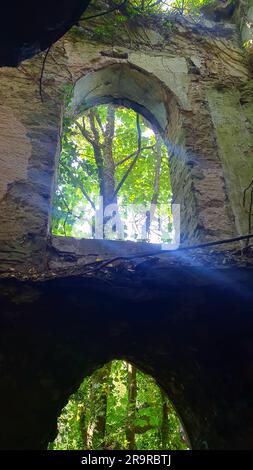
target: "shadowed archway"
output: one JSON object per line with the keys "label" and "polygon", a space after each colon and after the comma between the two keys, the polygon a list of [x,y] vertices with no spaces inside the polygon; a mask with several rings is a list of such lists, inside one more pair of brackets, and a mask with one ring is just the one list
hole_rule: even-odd
{"label": "shadowed archway", "polygon": [[[203,277],[199,277],[199,268],[173,267],[157,268],[144,262],[139,265],[131,279],[124,270],[119,274],[117,269],[106,276],[91,280],[79,277],[70,277],[35,283],[2,280],[1,312],[7,313],[1,316],[2,355],[5,359],[1,382],[1,448],[24,448],[33,449],[46,448],[48,443],[55,438],[57,431],[57,418],[72,393],[78,388],[84,377],[110,360],[124,358],[155,378],[171,399],[186,429],[193,449],[208,448],[212,449],[251,448],[252,404],[252,342],[250,334],[252,330],[252,281],[245,271],[231,270],[229,278],[219,270],[200,269]],[[23,357],[18,358],[20,349]]]}

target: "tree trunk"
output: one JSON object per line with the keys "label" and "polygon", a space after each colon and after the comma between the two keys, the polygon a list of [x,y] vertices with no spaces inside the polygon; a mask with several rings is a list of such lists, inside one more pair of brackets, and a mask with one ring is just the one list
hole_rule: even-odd
{"label": "tree trunk", "polygon": [[[116,215],[117,210],[106,214],[105,211],[107,207],[111,204],[117,204],[117,195],[115,195],[115,164],[113,156],[113,141],[115,126],[115,108],[109,105],[107,109],[107,116],[106,129],[104,133],[103,154],[103,172],[102,183],[100,187],[100,193],[103,197],[104,213],[104,217],[103,221],[104,227],[104,234],[105,238],[108,235],[105,230],[105,225],[111,220],[113,215]],[[117,231],[115,223],[111,228],[113,232]],[[110,230],[109,235],[110,237]]]}
{"label": "tree trunk", "polygon": [[162,140],[159,134],[156,133],[156,142],[155,146],[156,162],[154,182],[153,190],[153,194],[151,200],[150,210],[146,212],[146,230],[148,240],[150,238],[151,226],[154,217],[155,211],[159,196],[160,186],[161,169],[162,159],[162,154],[161,150]]}
{"label": "tree trunk", "polygon": [[[88,447],[88,443],[87,426],[85,412],[85,405],[84,403],[80,413],[80,431],[82,439],[83,447],[83,449],[87,449]],[[84,399],[87,399],[87,394],[85,398],[84,396]]]}
{"label": "tree trunk", "polygon": [[105,445],[106,427],[107,406],[108,390],[108,380],[110,375],[111,369],[111,362],[99,369],[92,375],[90,387],[90,391],[89,398],[91,406],[91,418],[89,423],[87,427],[87,447],[90,449],[103,449]]}
{"label": "tree trunk", "polygon": [[[105,212],[106,207],[113,203],[117,203],[117,197],[115,194],[115,164],[113,156],[113,142],[115,127],[115,108],[108,104],[107,110],[106,125],[104,130],[98,114],[97,112],[91,109],[88,115],[90,126],[92,133],[91,143],[92,143],[98,174],[100,194],[103,198],[103,207]],[[104,215],[103,224],[103,229],[108,221],[111,219],[111,215]],[[101,143],[101,134],[104,140]],[[97,126],[99,126],[100,132],[99,131]]]}
{"label": "tree trunk", "polygon": [[[82,126],[77,119],[76,125],[83,136],[92,146],[98,174],[99,192],[103,199],[103,206],[104,210],[103,219],[103,236],[110,236],[110,231],[115,232],[117,226],[120,238],[123,233],[123,229],[117,209],[113,210],[109,210],[105,213],[106,208],[111,204],[117,204],[117,195],[129,174],[131,172],[139,157],[141,152],[141,133],[140,118],[137,113],[136,124],[138,139],[138,149],[130,155],[133,159],[126,172],[116,188],[116,181],[115,176],[116,166],[113,154],[113,142],[115,131],[115,107],[109,104],[107,108],[106,125],[102,123],[99,113],[96,109],[90,109],[87,115],[89,122],[88,129],[83,118]],[[94,204],[79,183],[79,187],[86,198],[94,209]],[[114,217],[112,227],[107,227],[109,231],[105,230],[106,224]]]}
{"label": "tree trunk", "polygon": [[103,149],[103,185],[101,193],[104,199],[104,207],[112,203],[118,202],[116,196],[114,196],[115,188],[115,164],[113,156],[113,142],[115,123],[115,108],[109,105],[107,111],[107,120],[105,134]]}
{"label": "tree trunk", "polygon": [[157,204],[159,195],[160,185],[161,168],[162,158],[162,152],[161,150],[162,140],[159,134],[156,134],[156,142],[155,147],[156,161],[155,176],[154,181],[153,196],[152,194],[151,204]]}
{"label": "tree trunk", "polygon": [[128,442],[128,449],[133,451],[136,447],[135,438],[135,421],[136,409],[137,387],[137,382],[136,375],[137,369],[132,364],[128,363],[127,365],[128,375],[128,402],[127,417],[126,438]]}

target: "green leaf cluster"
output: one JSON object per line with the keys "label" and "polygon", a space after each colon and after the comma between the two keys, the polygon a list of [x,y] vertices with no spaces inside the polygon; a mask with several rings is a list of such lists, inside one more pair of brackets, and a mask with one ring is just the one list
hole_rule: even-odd
{"label": "green leaf cluster", "polygon": [[[93,109],[97,117],[94,130],[89,119],[89,112],[79,117],[74,123],[69,117],[65,117],[61,145],[61,153],[59,166],[57,186],[53,203],[52,234],[60,235],[92,238],[92,225],[94,221],[94,212],[90,201],[96,202],[101,194],[98,167],[95,157],[93,145],[81,133],[78,125],[84,125],[88,135],[95,139],[102,149],[106,145],[104,134],[106,129],[108,113],[108,105],[100,105]],[[147,120],[140,119],[141,137],[141,152],[133,168],[128,175],[117,196],[119,205],[122,211],[122,216],[126,215],[125,207],[132,204],[141,205],[149,208],[154,190],[154,183],[157,160],[156,147],[156,136]],[[112,153],[115,169],[114,179],[116,188],[126,173],[134,158],[138,145],[138,138],[136,126],[136,112],[124,107],[116,107],[114,132],[112,142]],[[169,160],[166,146],[161,144],[161,163],[158,201],[158,212],[161,205],[167,205],[169,214],[172,195],[170,181]]]}
{"label": "green leaf cluster", "polygon": [[[97,383],[96,391],[97,395],[107,393],[106,436],[104,444],[98,442],[96,448],[113,449],[127,449],[126,431],[127,415],[127,362],[120,360],[116,360],[111,363],[110,374],[106,382]],[[159,387],[151,377],[137,369],[137,393],[135,425],[139,428],[145,427],[148,421],[151,428],[145,432],[136,434],[137,449],[144,450],[154,450],[165,449],[162,445],[162,413],[163,395]],[[68,403],[63,409],[58,421],[58,435],[55,441],[48,448],[58,450],[72,450],[85,448],[82,433],[84,425],[81,421],[83,410],[85,415],[85,425],[88,429],[94,409],[94,401],[90,402],[89,387],[94,381],[94,375],[85,379],[76,393],[71,396]],[[170,401],[166,397],[168,408],[168,433],[166,449],[173,450],[181,450],[188,449],[186,438],[180,421]]]}

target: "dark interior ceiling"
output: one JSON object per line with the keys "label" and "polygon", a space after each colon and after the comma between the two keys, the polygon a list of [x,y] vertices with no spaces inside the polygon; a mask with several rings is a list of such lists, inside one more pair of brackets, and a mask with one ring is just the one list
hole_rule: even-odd
{"label": "dark interior ceiling", "polygon": [[1,4],[0,27],[0,66],[17,66],[20,61],[31,57],[35,54],[46,49],[66,33],[69,28],[76,23],[89,4],[91,0],[45,0],[41,1],[27,0],[10,0],[5,1]]}
{"label": "dark interior ceiling", "polygon": [[137,265],[134,271],[129,271],[124,263],[90,277],[80,275],[34,281],[19,281],[13,278],[0,279],[0,449],[46,449],[49,442],[55,439],[57,431],[57,418],[73,392],[78,388],[84,377],[112,359],[125,359],[153,376],[171,399],[181,418],[189,437],[193,449],[253,449],[253,281],[250,267],[240,268],[236,267],[215,269],[206,267],[160,266],[146,260]]}

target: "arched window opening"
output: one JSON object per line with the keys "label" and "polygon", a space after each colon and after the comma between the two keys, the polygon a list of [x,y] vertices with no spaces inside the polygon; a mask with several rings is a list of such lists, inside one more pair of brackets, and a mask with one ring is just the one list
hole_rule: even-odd
{"label": "arched window opening", "polygon": [[153,378],[147,375],[128,362],[121,360],[114,360],[96,371],[89,377],[85,378],[77,392],[72,395],[63,410],[58,420],[58,434],[54,442],[49,444],[49,449],[60,450],[80,450],[84,449],[95,450],[135,449],[144,450],[157,450],[161,449],[180,450],[189,449],[186,434],[173,406],[164,392],[156,383]]}
{"label": "arched window opening", "polygon": [[157,243],[170,242],[173,236],[173,228],[171,208],[172,195],[168,151],[158,131],[152,127],[148,120],[132,109],[112,104],[105,104],[91,107],[84,113],[73,118],[66,116],[64,120],[57,186],[53,206],[52,231],[53,235],[70,236],[77,238],[103,238],[113,240],[127,240]]}

